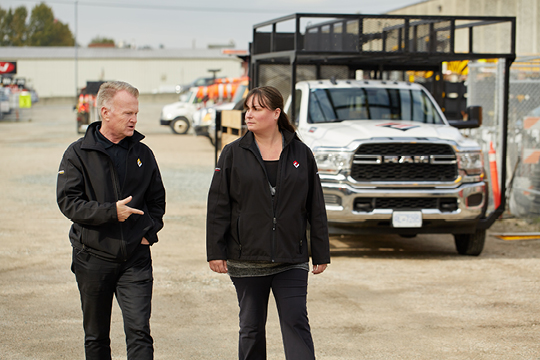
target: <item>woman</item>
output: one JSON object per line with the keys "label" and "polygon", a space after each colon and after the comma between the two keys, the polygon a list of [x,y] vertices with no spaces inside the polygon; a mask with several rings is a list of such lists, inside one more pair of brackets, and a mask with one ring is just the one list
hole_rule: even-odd
{"label": "woman", "polygon": [[245,119],[248,131],[242,138],[228,145],[223,149],[209,190],[207,220],[207,256],[211,270],[220,273],[228,273],[236,289],[240,310],[239,359],[266,359],[266,346],[265,329],[270,289],[274,294],[279,316],[286,358],[292,360],[316,359],[307,314],[306,304],[309,263],[306,229],[308,220],[311,227],[311,249],[314,275],[322,273],[330,261],[327,222],[322,190],[315,161],[310,149],[299,140],[283,109],[283,99],[278,90],[272,87],[260,87],[250,91],[244,103],[246,114]]}

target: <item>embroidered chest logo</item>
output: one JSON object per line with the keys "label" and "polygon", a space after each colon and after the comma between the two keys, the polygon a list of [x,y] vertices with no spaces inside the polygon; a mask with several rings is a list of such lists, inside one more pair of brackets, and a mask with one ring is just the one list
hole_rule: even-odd
{"label": "embroidered chest logo", "polygon": [[140,159],[137,159],[137,163],[140,168],[142,165],[143,165]]}
{"label": "embroidered chest logo", "polygon": [[296,161],[294,161],[293,164],[295,167],[296,168],[297,168],[301,165]]}

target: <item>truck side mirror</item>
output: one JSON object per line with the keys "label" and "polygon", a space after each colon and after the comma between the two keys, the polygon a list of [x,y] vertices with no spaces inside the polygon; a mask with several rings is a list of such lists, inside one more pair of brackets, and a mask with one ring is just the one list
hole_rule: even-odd
{"label": "truck side mirror", "polygon": [[482,124],[482,106],[469,106],[466,111],[466,118],[462,120],[449,120],[449,124],[459,129],[472,128],[479,128]]}

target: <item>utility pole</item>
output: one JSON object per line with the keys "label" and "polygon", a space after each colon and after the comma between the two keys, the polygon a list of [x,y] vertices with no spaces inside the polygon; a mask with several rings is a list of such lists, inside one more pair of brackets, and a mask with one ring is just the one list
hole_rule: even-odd
{"label": "utility pole", "polygon": [[74,21],[75,27],[75,35],[74,39],[75,55],[75,62],[74,66],[75,70],[75,96],[77,100],[78,92],[78,48],[77,44],[78,26],[78,1],[75,1],[75,23]]}

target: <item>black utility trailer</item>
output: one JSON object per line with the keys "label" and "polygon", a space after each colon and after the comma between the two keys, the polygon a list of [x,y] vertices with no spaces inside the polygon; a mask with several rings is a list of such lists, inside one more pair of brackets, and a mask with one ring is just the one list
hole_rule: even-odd
{"label": "black utility trailer", "polygon": [[[253,30],[253,41],[250,45],[250,88],[266,85],[276,86],[286,98],[290,95],[292,100],[288,116],[293,120],[297,111],[295,84],[301,80],[336,79],[354,79],[360,69],[364,78],[385,80],[400,74],[405,81],[405,71],[432,71],[435,75],[429,90],[440,105],[444,102],[443,62],[488,59],[498,59],[504,63],[504,94],[501,106],[502,111],[500,152],[502,161],[500,178],[501,190],[501,204],[490,213],[485,212],[477,225],[478,232],[484,233],[504,211],[506,204],[506,167],[509,83],[510,67],[515,58],[516,17],[454,16],[420,16],[298,13],[254,25]],[[460,128],[477,127],[478,123],[469,125],[461,119]]]}

